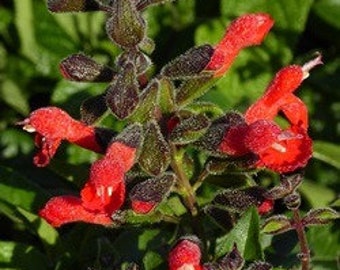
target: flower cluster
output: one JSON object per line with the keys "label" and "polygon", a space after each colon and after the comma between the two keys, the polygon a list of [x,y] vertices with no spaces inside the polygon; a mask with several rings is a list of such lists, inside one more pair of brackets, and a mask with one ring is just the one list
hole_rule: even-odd
{"label": "flower cluster", "polygon": [[[311,68],[321,63],[321,57],[319,56],[302,66],[294,65],[286,67],[279,71],[266,90],[264,95],[250,107],[245,113],[241,123],[229,127],[226,131],[219,147],[221,152],[235,156],[240,156],[251,152],[257,156],[256,167],[265,167],[281,173],[291,172],[299,168],[305,167],[312,154],[312,142],[307,133],[308,125],[308,119],[307,110],[305,104],[297,97],[293,93],[308,75]],[[275,118],[281,111],[289,123],[289,128],[283,129],[274,122]]]}
{"label": "flower cluster", "polygon": [[[193,216],[207,215],[222,212],[231,226],[249,207],[254,206],[261,216],[273,210],[274,201],[292,195],[301,181],[287,180],[269,191],[256,184],[238,184],[239,188],[221,189],[214,193],[209,202],[199,202],[196,191],[210,175],[223,174],[228,166],[236,166],[238,170],[270,169],[281,174],[293,173],[305,166],[312,155],[312,141],[308,134],[308,113],[305,104],[294,93],[315,65],[321,64],[321,55],[303,65],[292,65],[282,68],[270,83],[263,95],[242,114],[235,112],[222,112],[215,104],[194,102],[208,90],[212,84],[226,73],[241,50],[249,46],[260,45],[275,22],[268,14],[261,13],[247,14],[234,20],[228,28],[220,42],[215,46],[208,44],[192,48],[160,69],[158,74],[150,79],[149,69],[152,64],[148,56],[153,50],[153,43],[146,35],[146,24],[141,11],[150,5],[162,2],[138,0],[110,1],[106,4],[96,0],[50,0],[47,5],[52,12],[101,11],[108,15],[105,28],[109,39],[122,50],[113,67],[101,64],[82,53],[70,55],[60,63],[60,72],[66,80],[84,82],[105,82],[109,84],[102,93],[83,101],[80,110],[81,120],[73,119],[67,112],[55,107],[41,108],[32,112],[28,118],[18,123],[24,130],[35,133],[35,143],[39,149],[34,159],[34,164],[40,167],[47,166],[63,140],[103,155],[91,165],[88,179],[77,195],[64,195],[51,198],[38,214],[55,227],[74,222],[84,222],[105,225],[113,224],[116,217],[121,225],[130,216],[145,216],[181,224],[179,220],[184,213],[177,210],[183,208]],[[195,237],[181,237],[168,256],[169,270],[242,269],[244,261],[235,244],[232,251],[216,262],[202,263],[199,239]],[[93,125],[108,110],[116,121],[120,121],[126,126],[120,133]],[[160,204],[175,193],[180,207],[162,212]],[[260,262],[250,265],[249,269],[270,269],[269,265]],[[277,119],[282,114],[287,126],[279,126]],[[206,151],[198,158],[191,153],[198,150]],[[285,222],[284,230],[292,229],[292,222]],[[299,200],[292,196],[291,209]]]}

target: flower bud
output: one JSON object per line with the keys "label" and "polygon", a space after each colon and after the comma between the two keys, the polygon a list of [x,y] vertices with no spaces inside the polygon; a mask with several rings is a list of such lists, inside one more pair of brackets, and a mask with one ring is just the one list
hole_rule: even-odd
{"label": "flower bud", "polygon": [[289,195],[284,198],[284,202],[286,206],[289,210],[295,210],[299,208],[301,203],[301,198],[299,194],[294,192],[295,193],[293,193]]}
{"label": "flower bud", "polygon": [[126,0],[122,1],[113,1],[112,6],[111,17],[107,21],[106,25],[106,29],[107,33],[111,40],[119,46],[126,48],[132,48],[138,45],[143,39],[145,35],[146,25],[144,19],[142,18],[141,13],[137,11],[134,1],[130,0]]}

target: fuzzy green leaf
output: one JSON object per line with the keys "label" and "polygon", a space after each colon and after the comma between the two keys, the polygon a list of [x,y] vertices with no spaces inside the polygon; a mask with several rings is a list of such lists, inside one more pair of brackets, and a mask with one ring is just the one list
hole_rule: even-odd
{"label": "fuzzy green leaf", "polygon": [[186,52],[179,56],[163,67],[161,71],[161,75],[165,76],[173,80],[190,79],[196,77],[200,77],[201,72],[202,72],[209,62],[212,55],[213,55],[214,49],[209,45],[201,45],[203,46],[195,47],[190,49]]}
{"label": "fuzzy green leaf", "polygon": [[154,81],[154,82],[150,84],[147,88],[143,90],[139,97],[139,105],[134,112],[129,118],[130,121],[143,123],[147,121],[151,118],[154,117],[156,107],[158,103],[159,97],[159,85],[158,81]]}
{"label": "fuzzy green leaf", "polygon": [[145,129],[144,136],[145,136],[142,149],[139,158],[139,164],[143,170],[145,170],[148,174],[153,175],[158,175],[166,170],[170,162],[170,151],[169,146],[165,140],[160,130],[160,128],[156,121],[150,121],[145,125]]}
{"label": "fuzzy green leaf", "polygon": [[340,145],[322,141],[314,141],[313,146],[313,157],[317,159],[321,160],[339,169],[340,169]]}
{"label": "fuzzy green leaf", "polygon": [[319,225],[327,224],[328,223],[336,219],[340,219],[340,215],[338,212],[331,208],[321,208],[317,209],[313,209],[308,212],[305,216],[302,221],[306,226]]}
{"label": "fuzzy green leaf", "polygon": [[182,107],[189,104],[195,99],[199,98],[209,90],[217,80],[217,79],[212,78],[212,74],[206,73],[207,74],[202,74],[202,77],[196,78],[191,79],[182,83],[177,89],[175,99],[176,97],[176,104],[177,104]]}
{"label": "fuzzy green leaf", "polygon": [[217,239],[216,247],[215,252],[216,257],[220,257],[224,255],[232,249],[234,243],[238,243],[237,244],[238,249],[245,260],[257,260],[262,258],[263,256],[259,240],[259,218],[257,212],[255,208],[251,208],[246,212],[244,213],[235,226],[228,234],[222,237]]}
{"label": "fuzzy green leaf", "polygon": [[134,65],[129,61],[124,68],[123,72],[118,74],[117,79],[109,87],[106,92],[105,98],[107,105],[118,119],[124,119],[131,115],[134,111],[138,105],[139,99],[139,93],[138,85],[136,79],[136,71]]}
{"label": "fuzzy green leaf", "polygon": [[285,216],[281,215],[277,215],[271,217],[266,220],[262,227],[262,232],[268,234],[278,234],[291,230],[292,228],[290,220]]}
{"label": "fuzzy green leaf", "polygon": [[201,114],[197,115],[194,115],[188,118],[183,120],[177,125],[175,127],[170,134],[170,139],[174,144],[179,145],[183,145],[191,143],[197,140],[205,133],[208,128],[210,124],[210,122],[208,118]]}
{"label": "fuzzy green leaf", "polygon": [[174,96],[175,94],[175,87],[173,83],[169,80],[166,78],[162,78],[159,80],[160,86],[160,102],[159,100],[160,107],[163,113],[168,113],[173,112],[173,111],[175,108],[175,100]]}

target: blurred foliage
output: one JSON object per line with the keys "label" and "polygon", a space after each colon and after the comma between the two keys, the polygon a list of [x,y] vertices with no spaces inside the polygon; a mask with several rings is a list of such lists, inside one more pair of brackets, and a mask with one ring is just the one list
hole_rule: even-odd
{"label": "blurred foliage", "polygon": [[[0,4],[0,218],[0,269],[111,269],[113,265],[135,261],[144,265],[144,269],[165,269],[165,258],[172,238],[176,231],[176,226],[167,224],[110,230],[97,226],[82,224],[68,225],[57,231],[37,216],[37,211],[50,196],[76,190],[86,178],[89,165],[96,159],[96,155],[73,146],[65,145],[47,169],[39,169],[32,166],[34,147],[31,136],[21,131],[14,123],[22,120],[34,109],[52,104],[63,108],[75,117],[79,117],[79,106],[85,98],[101,93],[105,86],[100,84],[77,84],[63,80],[58,70],[59,61],[72,53],[83,52],[102,63],[112,64],[119,51],[108,39],[104,30],[104,15],[100,13],[74,14],[49,14],[44,0],[2,0]],[[334,207],[340,207],[336,198],[340,191],[340,19],[340,0],[216,0],[212,1],[196,0],[177,0],[176,2],[149,8],[143,13],[148,22],[149,34],[155,41],[157,47],[152,56],[155,72],[174,57],[197,44],[214,43],[221,37],[227,24],[236,16],[249,12],[269,12],[276,21],[275,26],[262,46],[247,49],[242,52],[229,72],[203,99],[213,101],[224,110],[235,109],[242,111],[263,92],[268,82],[279,68],[290,63],[303,63],[316,50],[322,52],[325,65],[315,69],[299,90],[299,95],[307,103],[310,114],[310,131],[312,138],[316,140],[314,158],[306,169],[306,180],[301,189],[304,207],[327,206],[333,202]],[[262,258],[260,244],[264,249],[266,256],[274,265],[288,268],[296,263],[296,239],[289,234],[255,242],[253,247],[246,239],[259,236],[247,234],[242,241],[242,250],[247,250],[248,258]],[[339,260],[340,240],[339,227],[335,225],[324,228],[309,229],[308,234],[314,258],[314,269],[335,269]],[[216,245],[216,251],[231,246],[231,241],[222,237]],[[247,231],[256,219],[250,211],[244,218]],[[214,190],[206,188],[201,191],[202,201],[210,197]],[[232,232],[232,238],[240,237],[237,225]],[[104,120],[103,124],[112,125],[109,120]]]}

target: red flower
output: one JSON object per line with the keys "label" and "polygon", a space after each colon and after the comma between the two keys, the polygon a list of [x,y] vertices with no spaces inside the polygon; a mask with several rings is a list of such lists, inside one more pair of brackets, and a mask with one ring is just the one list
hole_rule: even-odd
{"label": "red flower", "polygon": [[259,14],[248,14],[240,17],[233,21],[227,30],[223,38],[217,45],[212,56],[210,61],[204,70],[214,70],[214,77],[219,77],[223,75],[229,68],[232,63],[240,51],[242,49],[246,47],[260,44],[269,31],[274,22],[268,14],[257,13]]}
{"label": "red flower", "polygon": [[35,143],[40,150],[34,158],[34,164],[41,167],[48,165],[49,162],[56,152],[62,140],[66,140],[87,149],[97,152],[103,152],[104,150],[98,143],[96,139],[94,127],[85,125],[85,124],[72,118],[67,113],[60,109],[55,107],[46,107],[33,111],[28,118],[18,124],[23,125],[23,129],[29,132],[36,132]]}
{"label": "red flower", "polygon": [[169,264],[169,270],[201,270],[202,266],[200,265],[201,255],[201,251],[199,245],[195,242],[188,239],[183,239],[185,240],[182,240],[173,248],[169,254],[168,260]]}
{"label": "red flower", "polygon": [[[226,154],[239,156],[248,153],[255,153],[258,157],[257,167],[266,167],[275,171],[282,173],[290,172],[305,166],[312,155],[312,142],[307,133],[308,123],[307,109],[304,103],[297,97],[293,93],[307,76],[310,69],[316,65],[321,64],[321,56],[318,57],[301,67],[296,65],[286,67],[279,71],[266,90],[264,95],[247,110],[244,116],[246,124],[239,124],[228,129],[220,145],[220,150]],[[283,112],[290,125],[285,131],[273,121],[279,112]]]}
{"label": "red flower", "polygon": [[89,179],[83,188],[80,193],[80,197],[72,196],[60,196],[51,199],[39,213],[41,217],[45,219],[53,226],[58,227],[66,223],[81,221],[96,224],[108,225],[112,223],[111,215],[121,207],[125,199],[125,185],[124,180],[125,174],[133,165],[136,153],[136,149],[117,141],[112,143],[109,147],[106,155],[102,159],[95,162],[91,167]]}

